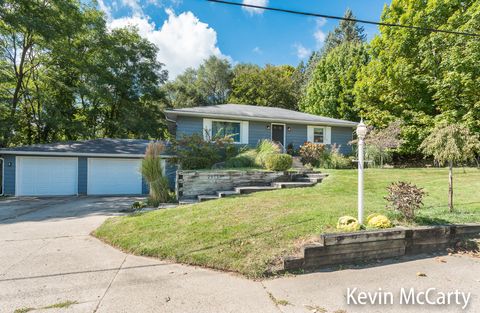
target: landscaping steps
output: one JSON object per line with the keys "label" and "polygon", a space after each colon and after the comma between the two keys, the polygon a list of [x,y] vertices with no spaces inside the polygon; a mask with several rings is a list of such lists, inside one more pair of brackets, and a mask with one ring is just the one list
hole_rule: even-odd
{"label": "landscaping steps", "polygon": [[274,182],[270,185],[264,186],[247,186],[237,187],[231,190],[216,191],[216,194],[212,194],[198,195],[196,199],[187,199],[179,201],[179,204],[189,204],[222,198],[235,195],[248,194],[256,192],[265,191],[275,190],[285,188],[295,188],[310,187],[314,186],[318,183],[321,183],[324,178],[328,176],[328,174],[321,173],[317,172],[301,172],[303,173],[296,174],[292,176],[292,181],[280,182]]}

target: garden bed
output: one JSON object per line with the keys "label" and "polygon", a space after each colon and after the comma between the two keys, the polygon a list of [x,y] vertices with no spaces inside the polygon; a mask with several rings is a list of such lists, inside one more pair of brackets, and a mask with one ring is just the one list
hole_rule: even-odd
{"label": "garden bed", "polygon": [[[238,272],[250,277],[259,277],[264,276],[282,266],[282,258],[298,253],[303,245],[323,233],[336,232],[335,226],[339,217],[346,215],[356,216],[357,199],[356,194],[357,174],[356,170],[328,170],[330,176],[317,186],[299,189],[284,189],[222,199],[181,207],[110,219],[94,232],[96,236],[113,245],[131,253],[161,258],[183,263],[199,265],[224,270]],[[419,213],[414,224],[403,226],[431,225],[480,222],[480,170],[468,169],[455,169],[455,194],[456,212],[450,213],[447,206],[448,174],[447,169],[366,169],[365,174],[365,200],[366,216],[372,213],[383,213],[395,221],[396,215],[385,209],[386,188],[392,181],[405,180],[424,188],[427,193],[424,202],[425,206]]]}

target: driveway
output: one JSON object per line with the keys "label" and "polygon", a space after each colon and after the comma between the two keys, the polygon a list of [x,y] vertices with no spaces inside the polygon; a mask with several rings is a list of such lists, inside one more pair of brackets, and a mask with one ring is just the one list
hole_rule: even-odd
{"label": "driveway", "polygon": [[[479,312],[480,260],[469,257],[447,256],[379,263],[374,267],[355,268],[339,271],[321,272],[261,281],[251,281],[237,275],[165,262],[153,259],[128,255],[88,235],[108,217],[119,215],[118,211],[129,206],[134,199],[121,197],[99,198],[82,197],[78,198],[22,199],[0,199],[0,281],[0,312],[12,312],[24,308],[38,309],[68,301],[75,302],[66,308],[49,309],[44,312],[177,312],[181,313],[266,312],[330,312]],[[400,287],[424,289],[434,287],[444,290],[458,289],[473,293],[469,307],[464,311],[456,305],[435,307],[421,306],[355,306],[346,304],[345,295],[348,287],[359,287],[366,291],[385,290],[397,291]],[[417,272],[427,273],[426,277],[416,276]]]}

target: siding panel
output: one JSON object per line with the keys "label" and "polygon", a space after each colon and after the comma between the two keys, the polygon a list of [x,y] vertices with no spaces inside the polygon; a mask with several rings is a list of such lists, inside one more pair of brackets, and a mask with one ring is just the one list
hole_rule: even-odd
{"label": "siding panel", "polygon": [[87,158],[85,157],[79,157],[78,160],[78,194],[81,195],[86,195],[87,193],[87,181],[88,165]]}
{"label": "siding panel", "polygon": [[332,144],[336,144],[340,146],[340,152],[345,155],[351,154],[352,152],[352,146],[348,144],[353,138],[353,128],[347,127],[332,127],[331,134],[331,140]]}
{"label": "siding panel", "polygon": [[[10,155],[1,156],[4,158],[4,191],[5,196],[6,195],[11,195],[11,196],[15,195],[15,176],[16,160],[15,156]],[[9,163],[11,163],[11,166],[9,166]]]}
{"label": "siding panel", "polygon": [[176,137],[178,139],[182,138],[182,136],[189,136],[196,133],[199,134],[203,134],[203,118],[199,117],[178,116],[177,120],[177,124]]}

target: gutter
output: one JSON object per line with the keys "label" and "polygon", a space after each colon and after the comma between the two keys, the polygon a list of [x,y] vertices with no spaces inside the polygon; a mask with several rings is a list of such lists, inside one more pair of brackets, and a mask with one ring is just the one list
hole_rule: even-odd
{"label": "gutter", "polygon": [[325,125],[330,126],[335,126],[350,127],[354,128],[359,123],[353,122],[344,122],[346,123],[339,122],[329,122],[311,121],[288,119],[278,119],[257,117],[243,116],[224,114],[200,113],[196,112],[189,112],[169,111],[165,111],[165,113],[175,114],[182,116],[187,116],[211,118],[216,118],[239,119],[252,121],[273,122],[271,121],[279,122],[296,124],[309,125],[316,125],[321,126]]}
{"label": "gutter", "polygon": [[[114,154],[92,153],[86,153],[64,152],[51,152],[29,151],[23,151],[15,150],[1,151],[0,149],[0,154],[6,155],[33,156],[57,156],[64,157],[68,156],[73,157],[94,157],[117,158],[142,158],[146,155],[142,154]],[[173,155],[161,155],[161,158],[173,158]]]}

